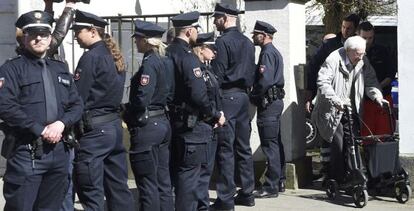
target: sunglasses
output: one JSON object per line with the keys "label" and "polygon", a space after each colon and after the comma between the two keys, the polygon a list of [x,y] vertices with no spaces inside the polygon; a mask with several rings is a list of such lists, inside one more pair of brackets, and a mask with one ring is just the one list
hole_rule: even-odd
{"label": "sunglasses", "polygon": [[25,33],[26,35],[27,36],[32,39],[34,39],[38,37],[39,37],[44,40],[45,39],[46,39],[52,34],[49,32],[45,31],[41,32],[43,31],[29,31]]}

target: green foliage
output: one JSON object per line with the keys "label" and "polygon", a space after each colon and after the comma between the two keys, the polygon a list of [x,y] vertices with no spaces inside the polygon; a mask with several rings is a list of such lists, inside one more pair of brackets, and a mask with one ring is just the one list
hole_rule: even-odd
{"label": "green foliage", "polygon": [[319,5],[322,5],[325,12],[325,16],[323,18],[323,22],[325,26],[325,33],[334,33],[338,31],[340,27],[342,18],[348,14],[352,12],[358,14],[362,20],[366,20],[367,16],[374,15],[395,15],[397,10],[396,0],[315,0],[311,7]]}

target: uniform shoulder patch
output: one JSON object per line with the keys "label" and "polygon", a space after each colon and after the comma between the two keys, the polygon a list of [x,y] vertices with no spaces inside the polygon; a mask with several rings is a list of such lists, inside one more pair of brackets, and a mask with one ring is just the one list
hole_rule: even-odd
{"label": "uniform shoulder patch", "polygon": [[260,73],[264,73],[266,70],[266,65],[260,65],[259,68]]}
{"label": "uniform shoulder patch", "polygon": [[148,85],[150,81],[150,76],[148,75],[143,74],[142,76],[141,74],[140,83],[143,87],[144,86]]}
{"label": "uniform shoulder patch", "polygon": [[2,76],[0,79],[0,89],[4,86],[5,80],[4,76],[3,78]]}
{"label": "uniform shoulder patch", "polygon": [[196,78],[198,78],[202,77],[202,72],[200,67],[196,67],[198,68],[194,68],[193,71],[194,74]]}
{"label": "uniform shoulder patch", "polygon": [[21,55],[17,55],[17,56],[12,57],[6,60],[8,61],[12,61],[21,57]]}

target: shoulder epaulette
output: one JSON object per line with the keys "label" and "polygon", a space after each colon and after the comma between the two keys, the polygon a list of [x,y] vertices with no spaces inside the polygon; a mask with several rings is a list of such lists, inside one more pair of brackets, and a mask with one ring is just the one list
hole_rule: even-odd
{"label": "shoulder epaulette", "polygon": [[47,58],[53,61],[60,62],[66,64],[64,60],[64,59],[59,56],[56,57],[55,56],[49,57]]}
{"label": "shoulder epaulette", "polygon": [[20,56],[22,55],[17,55],[13,57],[7,59],[7,61],[11,61],[15,60],[22,57]]}

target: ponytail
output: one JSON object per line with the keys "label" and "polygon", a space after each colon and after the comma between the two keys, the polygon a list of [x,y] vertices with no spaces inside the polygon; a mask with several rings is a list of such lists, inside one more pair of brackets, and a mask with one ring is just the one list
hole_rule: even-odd
{"label": "ponytail", "polygon": [[110,51],[112,55],[118,72],[120,73],[125,71],[126,69],[126,67],[123,56],[118,46],[114,40],[109,34],[105,33],[103,28],[97,28],[97,30],[99,34],[102,38],[106,45],[106,46]]}
{"label": "ponytail", "polygon": [[146,43],[150,45],[152,50],[153,50],[161,56],[165,56],[166,50],[165,52],[166,46],[162,41],[161,38],[158,38],[152,37],[150,38],[144,38],[146,39]]}

